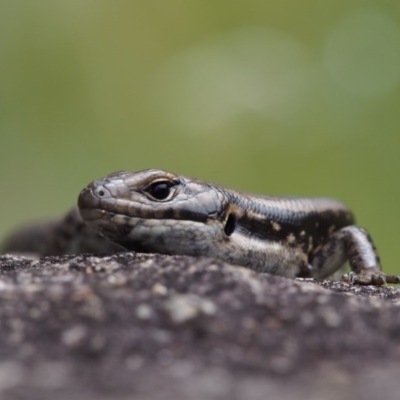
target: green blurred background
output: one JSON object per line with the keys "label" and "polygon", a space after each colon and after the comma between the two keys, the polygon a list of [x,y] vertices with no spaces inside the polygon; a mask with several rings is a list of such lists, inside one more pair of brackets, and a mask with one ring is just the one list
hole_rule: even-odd
{"label": "green blurred background", "polygon": [[336,197],[343,200],[355,211],[359,224],[369,229],[381,253],[385,270],[399,273],[398,255],[400,220],[399,156],[400,144],[400,1],[314,1],[310,0],[264,1],[179,0],[161,1],[19,0],[0,2],[0,177],[2,184],[0,237],[23,221],[63,213],[75,202],[80,189],[93,179],[120,169],[161,168],[257,193]]}

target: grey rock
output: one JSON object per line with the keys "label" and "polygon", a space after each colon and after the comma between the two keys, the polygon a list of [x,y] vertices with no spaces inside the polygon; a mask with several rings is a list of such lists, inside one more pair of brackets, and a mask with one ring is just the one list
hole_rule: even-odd
{"label": "grey rock", "polygon": [[269,398],[300,399],[398,399],[400,364],[400,290],[396,288],[352,286],[341,282],[306,280],[293,280],[262,274],[211,259],[180,256],[145,255],[127,252],[104,255],[87,254],[35,259],[18,256],[0,256],[0,399],[7,399],[169,399],[264,399]]}

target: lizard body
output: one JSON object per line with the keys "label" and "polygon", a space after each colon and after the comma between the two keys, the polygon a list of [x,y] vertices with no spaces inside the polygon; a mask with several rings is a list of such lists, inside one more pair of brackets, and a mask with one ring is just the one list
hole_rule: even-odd
{"label": "lizard body", "polygon": [[[76,208],[70,211],[61,224],[53,223],[50,244],[51,251],[42,251],[40,255],[90,251],[118,251],[125,249],[142,252],[214,257],[259,271],[289,277],[307,277],[326,278],[341,268],[348,260],[352,271],[342,278],[350,283],[369,284],[400,283],[400,277],[383,274],[378,255],[368,232],[354,223],[353,213],[342,203],[334,199],[260,196],[237,191],[218,185],[154,169],[137,172],[124,171],[109,175],[88,185],[80,194],[78,200],[79,214]],[[17,246],[8,246],[3,251],[15,250]]]}

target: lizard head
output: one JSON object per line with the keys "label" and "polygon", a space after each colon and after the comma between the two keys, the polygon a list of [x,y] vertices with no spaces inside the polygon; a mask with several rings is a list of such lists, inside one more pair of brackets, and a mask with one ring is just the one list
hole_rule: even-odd
{"label": "lizard head", "polygon": [[82,219],[90,226],[114,242],[128,249],[143,252],[154,252],[166,254],[187,254],[195,255],[207,253],[207,246],[218,240],[223,240],[226,217],[227,201],[221,191],[206,183],[161,170],[151,169],[137,172],[121,171],[107,176],[91,183],[79,194],[78,205]]}

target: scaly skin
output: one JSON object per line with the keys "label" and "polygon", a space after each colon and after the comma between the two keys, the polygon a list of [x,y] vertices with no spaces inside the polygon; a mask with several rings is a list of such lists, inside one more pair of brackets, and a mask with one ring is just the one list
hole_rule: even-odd
{"label": "scaly skin", "polygon": [[87,224],[111,240],[129,250],[167,254],[180,254],[215,257],[231,263],[248,267],[258,271],[290,277],[310,277],[325,278],[341,268],[347,260],[353,271],[342,278],[350,283],[369,284],[400,283],[400,277],[383,274],[377,252],[368,233],[362,228],[355,225],[353,215],[341,202],[331,199],[315,199],[260,196],[239,192],[213,184],[159,170],[146,170],[138,172],[125,171],[112,174],[88,185],[80,194],[78,204],[82,218]]}
{"label": "scaly skin", "polygon": [[400,282],[400,277],[383,274],[377,252],[369,235],[364,229],[355,225],[352,213],[338,200],[259,196],[236,191],[217,185],[159,170],[147,170],[138,172],[118,172],[91,183],[80,194],[78,200],[79,212],[76,206],[61,220],[29,226],[11,235],[3,245],[2,252],[34,252],[41,256],[89,252],[109,252],[129,250],[144,252],[213,257],[258,271],[289,277],[307,277],[326,278],[339,270],[347,260],[353,271],[343,276],[344,280],[354,284],[377,285]]}

